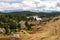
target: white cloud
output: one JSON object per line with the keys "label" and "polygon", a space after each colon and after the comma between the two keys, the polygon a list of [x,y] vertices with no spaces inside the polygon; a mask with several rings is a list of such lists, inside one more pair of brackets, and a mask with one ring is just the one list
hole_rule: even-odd
{"label": "white cloud", "polygon": [[23,0],[0,0],[0,2],[18,2]]}
{"label": "white cloud", "polygon": [[54,11],[60,11],[60,0],[0,0],[0,11],[9,10],[19,10],[17,9],[24,10],[29,10],[32,11],[30,10],[37,11],[42,11],[40,10],[45,11],[49,10]]}

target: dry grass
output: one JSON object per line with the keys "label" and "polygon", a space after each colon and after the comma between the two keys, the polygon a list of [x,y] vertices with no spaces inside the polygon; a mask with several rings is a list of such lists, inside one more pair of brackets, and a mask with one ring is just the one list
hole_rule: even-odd
{"label": "dry grass", "polygon": [[[34,34],[30,34],[26,32],[25,30],[23,30],[24,32],[19,32],[18,34],[20,34],[20,37],[22,40],[60,40],[60,19],[54,22],[49,22],[43,27],[39,31],[37,31],[37,33],[34,33]],[[24,33],[25,32],[25,33]]]}
{"label": "dry grass", "polygon": [[60,19],[54,22],[48,22],[44,27],[39,30],[41,31],[38,31],[38,32],[34,34],[30,34],[30,36],[27,35],[26,37],[26,35],[22,36],[22,40],[60,40]]}

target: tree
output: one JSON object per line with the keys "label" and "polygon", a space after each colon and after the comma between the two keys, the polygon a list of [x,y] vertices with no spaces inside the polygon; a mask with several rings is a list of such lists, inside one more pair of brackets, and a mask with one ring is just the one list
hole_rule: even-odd
{"label": "tree", "polygon": [[26,22],[25,24],[28,30],[31,30],[31,25],[30,25]]}
{"label": "tree", "polygon": [[18,26],[17,26],[20,31],[21,29],[21,25],[19,23]]}
{"label": "tree", "polygon": [[3,26],[1,27],[5,28],[5,32],[6,30],[5,34],[8,34],[9,33],[9,29],[8,26],[10,26],[6,23],[5,23],[1,25]]}
{"label": "tree", "polygon": [[10,29],[17,29],[17,23],[12,21],[8,24],[10,25]]}

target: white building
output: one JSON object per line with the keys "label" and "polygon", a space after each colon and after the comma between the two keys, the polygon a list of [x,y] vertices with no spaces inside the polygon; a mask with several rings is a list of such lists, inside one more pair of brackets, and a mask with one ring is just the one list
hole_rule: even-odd
{"label": "white building", "polygon": [[37,20],[38,21],[43,19],[41,18],[40,18],[37,16],[33,16],[33,18]]}
{"label": "white building", "polygon": [[40,18],[37,16],[28,16],[30,17],[26,17],[28,18],[32,17],[38,21],[43,19],[41,18]]}

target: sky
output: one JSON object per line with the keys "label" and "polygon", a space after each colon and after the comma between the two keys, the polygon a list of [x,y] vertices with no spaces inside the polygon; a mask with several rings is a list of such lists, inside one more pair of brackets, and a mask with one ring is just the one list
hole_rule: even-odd
{"label": "sky", "polygon": [[1,12],[8,11],[33,11],[38,12],[43,11],[47,12],[54,11],[59,11],[60,13],[60,0],[0,0],[0,10]]}

